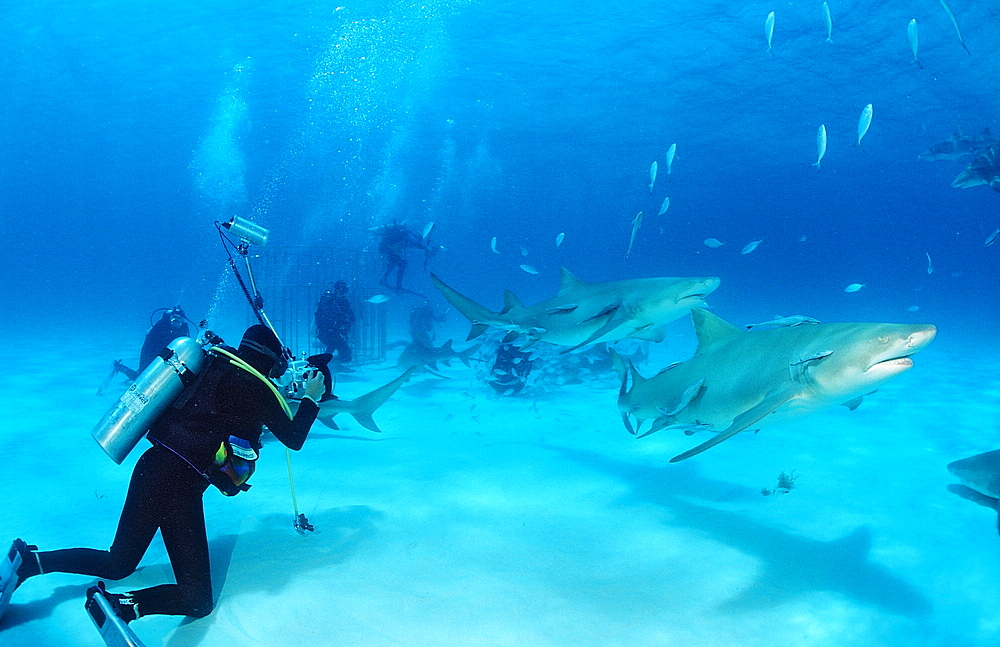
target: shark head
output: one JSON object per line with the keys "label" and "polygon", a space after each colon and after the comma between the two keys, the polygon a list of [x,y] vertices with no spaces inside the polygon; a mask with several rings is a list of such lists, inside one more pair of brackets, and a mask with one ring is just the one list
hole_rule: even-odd
{"label": "shark head", "polygon": [[984,495],[995,498],[1000,498],[1000,450],[996,450],[955,461],[947,465],[948,471],[962,482],[962,484]]}
{"label": "shark head", "polygon": [[812,339],[799,357],[791,358],[790,367],[792,372],[811,384],[811,391],[825,400],[834,400],[839,403],[873,391],[890,379],[912,368],[913,362],[911,356],[931,342],[936,334],[936,327],[928,324],[853,323],[849,324],[828,324],[822,334]]}
{"label": "shark head", "polygon": [[706,296],[716,290],[722,281],[717,277],[697,277],[693,278],[673,278],[651,279],[660,283],[659,289],[650,290],[649,298],[643,309],[650,319],[665,322],[677,318],[693,308],[704,306]]}

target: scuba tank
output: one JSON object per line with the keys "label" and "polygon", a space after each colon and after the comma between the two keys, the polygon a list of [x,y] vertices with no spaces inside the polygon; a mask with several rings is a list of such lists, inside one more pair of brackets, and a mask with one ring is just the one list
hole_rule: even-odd
{"label": "scuba tank", "polygon": [[190,337],[181,337],[171,342],[136,379],[111,409],[93,429],[92,436],[115,463],[120,464],[165,410],[188,384],[192,383],[205,362],[206,355],[199,343]]}

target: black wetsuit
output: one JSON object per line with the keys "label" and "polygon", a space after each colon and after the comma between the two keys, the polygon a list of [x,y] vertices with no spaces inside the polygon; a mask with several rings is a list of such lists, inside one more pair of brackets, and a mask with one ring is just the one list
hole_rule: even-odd
{"label": "black wetsuit", "polygon": [[347,341],[347,337],[355,321],[355,315],[346,297],[331,293],[326,293],[321,298],[315,314],[316,330],[319,341],[325,345],[329,353],[336,353],[339,361],[350,362],[352,358],[352,351]]}
{"label": "black wetsuit", "polygon": [[221,443],[232,435],[243,439],[259,450],[263,424],[289,449],[300,449],[317,414],[318,406],[309,399],[303,399],[292,421],[288,419],[275,394],[259,378],[231,364],[227,358],[215,357],[200,377],[157,422],[147,435],[153,444],[136,462],[114,541],[109,551],[80,548],[37,553],[44,572],[78,573],[113,580],[124,578],[134,571],[159,528],[177,582],[133,592],[140,615],[165,614],[204,617],[214,608],[202,497],[209,484],[207,475],[216,469],[213,458]]}

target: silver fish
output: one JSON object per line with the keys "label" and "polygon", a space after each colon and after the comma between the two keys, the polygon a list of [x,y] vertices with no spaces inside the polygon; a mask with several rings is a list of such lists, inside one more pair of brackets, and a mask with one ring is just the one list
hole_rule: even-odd
{"label": "silver fish", "polygon": [[652,194],[657,174],[658,164],[655,160],[651,165],[649,173],[650,177],[649,188],[650,194]]}
{"label": "silver fish", "polygon": [[824,156],[827,150],[827,133],[825,125],[821,125],[817,132],[817,150],[818,158],[816,162],[811,165],[816,167],[819,172],[820,168],[820,163]]}
{"label": "silver fish", "polygon": [[494,236],[491,240],[490,246],[492,251],[497,254],[501,254],[500,253],[497,249],[497,238],[495,237]]}
{"label": "silver fish", "polygon": [[667,171],[668,179],[671,174],[672,168],[672,164],[675,158],[676,152],[676,143],[672,143],[666,154]]}
{"label": "silver fish", "polygon": [[927,258],[928,263],[927,264],[927,271],[928,275],[932,274],[934,270],[933,264],[930,255],[929,257],[929,252],[925,252],[925,254]]}
{"label": "silver fish", "polygon": [[662,203],[659,211],[657,215],[662,215],[666,213],[670,205],[670,200],[667,196]]}
{"label": "silver fish", "polygon": [[424,228],[422,234],[422,239],[426,240],[434,227],[435,223],[433,221],[426,224]]}
{"label": "silver fish", "polygon": [[561,246],[562,243],[565,237],[565,233],[559,233],[556,238],[556,245],[557,247]]}
{"label": "silver fish", "polygon": [[754,251],[758,247],[762,240],[757,240],[749,243],[741,250],[741,254],[748,254]]}
{"label": "silver fish", "polygon": [[863,110],[858,125],[858,131],[857,145],[860,146],[863,138],[868,131],[871,124],[873,113],[873,108],[872,104],[868,104]]}
{"label": "silver fish", "polygon": [[765,21],[765,33],[767,41],[767,52],[774,56],[772,48],[772,40],[774,28],[775,14],[772,10],[768,15]]}
{"label": "silver fish", "polygon": [[823,2],[822,6],[822,10],[825,24],[827,29],[827,34],[826,42],[832,43],[832,18],[829,6],[827,2]]}
{"label": "silver fish", "polygon": [[530,274],[535,275],[539,274],[538,270],[533,267],[533,266],[525,264],[521,264],[520,267],[523,271]]}
{"label": "silver fish", "polygon": [[940,4],[946,12],[953,25],[955,28],[961,44],[967,53],[971,54],[971,53],[965,43],[960,30],[955,14],[945,0],[939,0]]}
{"label": "silver fish", "polygon": [[705,245],[711,248],[716,248],[720,247],[725,244],[725,243],[715,238],[708,238],[703,241]]}
{"label": "silver fish", "polygon": [[865,284],[854,283],[847,286],[844,290],[845,292],[850,293],[856,292],[865,287]]}
{"label": "silver fish", "polygon": [[985,241],[984,245],[988,247],[995,243],[1000,235],[1000,228],[995,228],[995,230],[989,235]]}
{"label": "silver fish", "polygon": [[912,19],[908,24],[907,33],[907,40],[915,61],[920,69],[924,69],[918,59],[918,27],[916,19]]}
{"label": "silver fish", "polygon": [[374,304],[380,304],[385,302],[389,300],[389,297],[383,294],[377,294],[366,300],[368,302]]}
{"label": "silver fish", "polygon": [[636,234],[640,227],[642,223],[643,212],[641,210],[637,215],[632,222],[632,228],[629,245],[626,255],[627,258],[630,254],[635,238]]}

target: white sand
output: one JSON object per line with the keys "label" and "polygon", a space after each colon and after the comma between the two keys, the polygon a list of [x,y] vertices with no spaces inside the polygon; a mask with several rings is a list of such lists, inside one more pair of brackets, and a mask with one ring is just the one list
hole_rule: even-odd
{"label": "white sand", "polygon": [[[175,617],[145,617],[132,625],[147,645],[567,645],[767,646],[995,645],[1000,632],[1000,567],[995,513],[946,492],[948,461],[1000,446],[998,354],[948,337],[918,355],[914,370],[890,383],[853,412],[843,408],[732,440],[679,465],[666,460],[701,440],[665,432],[637,441],[621,427],[613,388],[573,387],[539,397],[498,398],[462,366],[444,370],[454,379],[417,378],[375,414],[385,434],[371,434],[343,415],[338,432],[317,424],[304,449],[293,456],[299,505],[318,530],[305,538],[294,533],[284,451],[275,442],[266,445],[250,492],[229,500],[210,489],[205,498],[218,604],[212,616],[191,623]],[[18,535],[46,550],[76,546],[106,547],[112,539],[136,450],[121,468],[111,463],[88,433],[115,397],[92,394],[110,359],[120,348],[85,346],[61,353],[40,342],[0,358],[6,365],[25,366],[21,374],[0,376],[6,422],[1,444],[6,495],[2,527],[6,542]],[[82,605],[89,577],[55,574],[29,580],[17,592],[0,631],[3,646],[101,645]],[[138,573],[108,588],[122,591],[172,580],[162,544],[157,538]],[[395,377],[393,369],[368,367],[358,382],[340,383],[339,395],[351,398]],[[762,496],[780,472],[794,469],[799,478],[789,494]],[[649,375],[662,366],[655,359],[643,371]]]}

